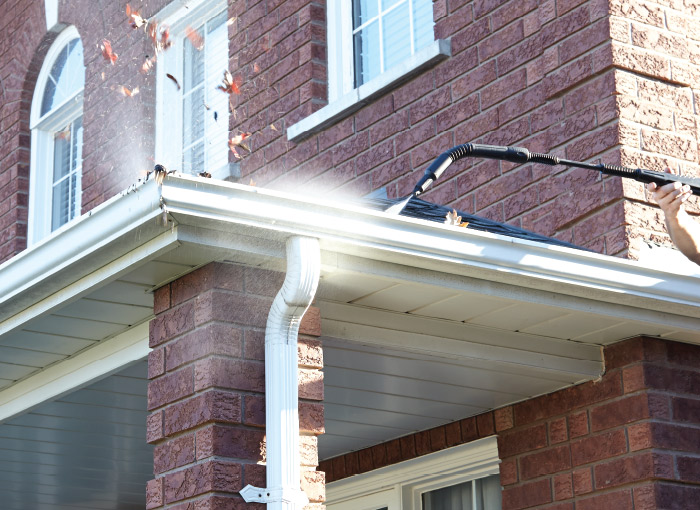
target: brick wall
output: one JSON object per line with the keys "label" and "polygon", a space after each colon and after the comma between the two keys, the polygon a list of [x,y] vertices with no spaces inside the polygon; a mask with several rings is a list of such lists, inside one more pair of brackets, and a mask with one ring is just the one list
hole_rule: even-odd
{"label": "brick wall", "polygon": [[503,510],[539,509],[546,510],[586,510],[608,508],[624,510],[686,510],[695,507],[700,496],[700,347],[643,337],[618,343],[605,349],[606,374],[600,379],[480,415],[321,462],[329,482],[497,433],[503,494]]}
{"label": "brick wall", "polygon": [[0,13],[0,31],[3,35],[0,39],[0,262],[8,259],[26,248],[28,191],[29,185],[30,142],[29,137],[29,110],[35,82],[45,55],[56,34],[47,34],[42,2],[15,2],[15,5],[5,5]]}
{"label": "brick wall", "polygon": [[[265,508],[259,504],[246,505],[237,492],[247,484],[266,488],[264,461],[265,441],[265,423],[264,328],[273,298],[281,286],[284,274],[228,264],[211,263],[163,287],[156,292],[154,305],[156,316],[150,327],[150,344],[153,349],[149,357],[148,424],[148,442],[154,444],[154,478],[147,486],[147,508],[189,508],[192,501],[200,508]],[[302,486],[312,503],[307,508],[318,509],[324,498],[324,476],[316,468],[318,461],[316,436],[324,432],[323,407],[322,351],[318,340],[320,325],[318,310],[311,307],[305,316],[300,329],[299,352],[300,444],[302,467]]]}
{"label": "brick wall", "polygon": [[[691,173],[697,173],[697,85],[700,74],[700,11],[693,0],[436,0],[434,4],[435,36],[451,40],[453,56],[332,126],[295,144],[286,140],[285,129],[326,104],[327,90],[325,3],[318,0],[261,0],[229,2],[230,69],[242,78],[241,94],[233,97],[232,133],[249,130],[252,153],[242,152],[242,182],[288,190],[359,195],[384,187],[392,198],[408,193],[431,160],[448,147],[468,141],[519,145],[576,159],[595,160],[659,169],[667,165]],[[427,195],[427,199],[569,241],[604,253],[632,257],[644,238],[668,243],[657,209],[649,207],[641,185],[583,170],[465,160],[455,163]],[[84,114],[83,213],[139,179],[153,165],[155,77],[138,72],[146,54],[152,53],[146,36],[129,28],[122,4],[101,0],[60,0],[59,21],[77,26],[85,48],[86,80]],[[4,29],[0,51],[3,137],[0,146],[0,260],[5,260],[26,247],[29,109],[37,73],[52,35],[46,34],[42,3],[19,0],[0,14]],[[113,67],[102,59],[98,43],[109,38],[119,58]],[[147,17],[157,13],[168,1],[130,2]],[[121,85],[140,88],[138,96],[125,98],[114,89]]]}

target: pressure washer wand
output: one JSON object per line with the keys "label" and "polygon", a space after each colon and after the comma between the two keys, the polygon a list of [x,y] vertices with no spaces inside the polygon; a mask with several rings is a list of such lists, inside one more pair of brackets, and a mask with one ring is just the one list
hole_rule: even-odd
{"label": "pressure washer wand", "polygon": [[527,148],[508,146],[497,146],[467,143],[452,148],[438,156],[425,172],[414,188],[411,194],[386,210],[391,214],[399,214],[411,199],[423,193],[453,162],[466,157],[478,157],[520,163],[539,163],[552,166],[563,165],[599,171],[606,174],[633,179],[645,183],[653,182],[658,185],[662,185],[672,182],[678,182],[689,185],[693,194],[700,196],[700,179],[686,177],[668,173],[642,169],[634,169],[621,166],[602,164],[593,164],[564,159],[549,154],[531,153]]}

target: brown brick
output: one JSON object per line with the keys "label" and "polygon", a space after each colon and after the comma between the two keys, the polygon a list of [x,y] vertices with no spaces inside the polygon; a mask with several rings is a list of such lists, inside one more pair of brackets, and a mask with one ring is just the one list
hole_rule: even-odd
{"label": "brown brick", "polygon": [[513,460],[506,460],[501,462],[499,466],[500,474],[500,481],[502,486],[511,485],[519,481],[518,477],[518,473],[517,464],[516,460],[512,459]]}
{"label": "brown brick", "polygon": [[165,503],[171,503],[214,491],[235,494],[242,488],[241,484],[242,470],[240,464],[212,461],[192,466],[183,470],[169,474],[164,477],[164,489]]}
{"label": "brown brick", "polygon": [[576,503],[577,510],[599,510],[605,508],[620,510],[633,510],[632,496],[630,490],[622,490],[619,491],[597,495],[584,499],[578,499]]}
{"label": "brown brick", "polygon": [[596,490],[603,489],[650,479],[656,479],[660,478],[673,479],[674,473],[673,458],[669,455],[648,452],[615,460],[594,466],[594,475]]}
{"label": "brown brick", "polygon": [[161,348],[159,349],[155,349],[149,352],[148,359],[148,378],[152,379],[161,375],[165,374],[165,349]]}
{"label": "brown brick", "polygon": [[214,424],[197,430],[196,435],[197,450],[196,455],[197,461],[210,457],[225,457],[229,459],[237,459],[258,462],[264,460],[265,442],[264,430],[256,429],[251,429],[236,427],[227,427]]}
{"label": "brown brick", "polygon": [[193,380],[193,367],[187,367],[178,371],[166,375],[155,380],[149,382],[148,389],[148,409],[152,410],[156,408],[183,398],[194,393]]}
{"label": "brown brick", "polygon": [[212,288],[233,290],[234,291],[243,291],[243,266],[214,262],[200,268],[174,281],[169,285],[171,286],[172,306],[177,305],[198,295]]}
{"label": "brown brick", "polygon": [[149,480],[146,485],[146,506],[147,510],[161,507],[163,504],[163,478],[156,478],[158,479]]}
{"label": "brown brick", "polygon": [[158,445],[154,449],[154,473],[159,474],[194,462],[195,458],[195,438],[194,433],[167,440],[167,441]]}
{"label": "brown brick", "polygon": [[549,422],[549,438],[550,444],[560,443],[568,439],[567,428],[567,418],[560,418]]}
{"label": "brown brick", "polygon": [[163,312],[171,307],[170,292],[170,284],[167,284],[155,290],[153,294],[154,298],[154,314],[158,314]]}
{"label": "brown brick", "polygon": [[557,501],[573,498],[572,479],[571,473],[564,473],[554,476],[552,480],[554,495],[554,499]]}
{"label": "brown brick", "polygon": [[592,492],[593,490],[593,481],[592,468],[583,468],[585,469],[574,470],[572,474],[573,486],[573,491],[576,496]]}
{"label": "brown brick", "polygon": [[502,495],[502,505],[505,510],[519,510],[552,502],[551,488],[549,479],[544,479],[539,481],[531,482],[511,487],[504,488]]}
{"label": "brown brick", "polygon": [[210,357],[196,362],[194,368],[194,386],[196,391],[214,387],[239,390],[263,392],[265,388],[264,364],[256,361],[240,360]]}
{"label": "brown brick", "polygon": [[232,293],[214,289],[199,295],[194,299],[194,322],[198,326],[211,321],[229,322],[247,326],[265,327],[267,319],[272,302],[272,298],[239,293]]}
{"label": "brown brick", "polygon": [[700,483],[700,458],[696,457],[679,456],[676,457],[676,468],[678,475],[678,479],[683,482]]}
{"label": "brown brick", "polygon": [[317,434],[321,434],[325,432],[324,423],[324,413],[322,404],[306,402],[299,402],[299,424],[300,432],[303,432]]}
{"label": "brown brick", "polygon": [[242,332],[240,328],[229,324],[216,323],[207,325],[198,328],[165,346],[166,370],[172,370],[182,365],[210,355],[219,355],[237,357],[242,357]]}
{"label": "brown brick", "polygon": [[547,432],[545,423],[525,428],[519,429],[498,435],[498,445],[499,455],[502,460],[512,456],[542,448],[547,445]]}
{"label": "brown brick", "polygon": [[221,391],[207,391],[182,402],[177,403],[166,408],[164,412],[164,435],[168,436],[191,429],[197,426],[210,422],[241,423],[241,399],[239,395]]}
{"label": "brown brick", "polygon": [[486,437],[495,434],[495,430],[494,417],[493,412],[488,412],[478,415],[476,418],[478,432],[480,437]]}
{"label": "brown brick", "polygon": [[627,452],[627,442],[624,430],[619,429],[614,431],[585,438],[571,443],[572,464],[577,466],[610,458],[621,454]]}
{"label": "brown brick", "polygon": [[147,428],[146,439],[148,443],[153,443],[163,438],[163,411],[158,411],[148,415],[147,420]]}
{"label": "brown brick", "polygon": [[192,303],[185,303],[185,304],[167,311],[151,320],[149,324],[149,347],[155,347],[173,338],[194,328],[194,308]]}
{"label": "brown brick", "polygon": [[571,456],[568,445],[553,448],[526,455],[520,458],[520,475],[523,480],[527,480],[547,474],[552,474],[571,468]]}
{"label": "brown brick", "polygon": [[500,432],[512,428],[514,424],[513,421],[513,408],[510,406],[494,410],[494,416],[495,428],[496,432]]}

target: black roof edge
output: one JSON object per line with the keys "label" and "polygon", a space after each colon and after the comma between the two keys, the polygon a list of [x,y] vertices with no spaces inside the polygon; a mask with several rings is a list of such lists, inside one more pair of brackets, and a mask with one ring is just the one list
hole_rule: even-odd
{"label": "black roof edge", "polygon": [[[498,234],[502,235],[556,246],[560,246],[592,252],[592,250],[578,246],[577,245],[539,234],[517,227],[460,211],[456,211],[458,215],[462,217],[462,221],[469,223],[466,228]],[[446,216],[453,208],[439,205],[416,198],[412,198],[400,213],[403,216],[426,220],[444,224]],[[366,197],[360,200],[362,204],[376,210],[385,210],[402,199],[389,199],[370,197]]]}

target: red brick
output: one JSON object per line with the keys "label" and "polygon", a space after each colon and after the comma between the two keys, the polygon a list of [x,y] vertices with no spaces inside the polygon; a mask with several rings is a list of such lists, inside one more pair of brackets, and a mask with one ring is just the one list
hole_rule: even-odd
{"label": "red brick", "polygon": [[171,307],[170,294],[170,284],[166,284],[166,285],[155,290],[153,294],[154,298],[154,314],[159,314]]}
{"label": "red brick", "polygon": [[504,459],[526,452],[545,447],[547,444],[547,432],[545,424],[541,424],[530,427],[516,430],[498,435],[498,442],[499,458]]}
{"label": "red brick", "polygon": [[223,358],[215,358],[211,357],[196,362],[194,368],[194,387],[197,392],[208,388],[215,387],[239,390],[263,392],[265,388],[264,379],[264,364],[256,361],[238,360]]}
{"label": "red brick", "polygon": [[526,455],[520,458],[520,475],[523,480],[531,479],[543,475],[556,473],[571,468],[571,456],[569,446],[565,445]]}
{"label": "red brick", "polygon": [[149,347],[155,347],[169,340],[194,328],[194,307],[192,303],[186,303],[181,306],[171,309],[151,320],[149,324]]}
{"label": "red brick", "polygon": [[518,474],[517,463],[514,459],[512,460],[505,460],[501,462],[499,466],[500,474],[500,482],[502,486],[511,485],[519,481]]}
{"label": "red brick", "polygon": [[225,457],[229,459],[236,459],[259,462],[264,460],[265,442],[264,430],[222,426],[213,424],[196,431],[196,442],[197,446],[196,455],[197,461],[210,457]]}
{"label": "red brick", "polygon": [[497,432],[507,430],[513,427],[513,408],[510,406],[494,410],[494,416],[495,428]]}
{"label": "red brick", "polygon": [[172,305],[174,306],[192,298],[205,291],[214,288],[238,291],[243,291],[243,266],[214,262],[200,268],[174,281],[170,284],[171,288]]}
{"label": "red brick", "polygon": [[461,430],[459,422],[455,421],[445,425],[445,429],[446,445],[449,447],[457,445],[462,443],[461,434]]}
{"label": "red brick", "polygon": [[477,425],[478,432],[480,437],[484,437],[489,436],[495,434],[495,430],[494,417],[492,412],[486,412],[488,413],[481,414],[476,417]]}
{"label": "red brick", "polygon": [[610,458],[627,452],[627,442],[624,430],[618,430],[582,439],[571,443],[572,464],[577,466]]}
{"label": "red brick", "polygon": [[673,479],[674,473],[673,458],[669,455],[648,452],[615,460],[594,466],[594,476],[596,489],[598,490],[641,481],[660,478]]}
{"label": "red brick", "polygon": [[300,323],[299,330],[299,335],[321,336],[321,322],[320,309],[314,306],[310,306],[306,311]]}
{"label": "red brick", "polygon": [[576,503],[576,510],[599,510],[604,509],[627,510],[633,510],[632,496],[629,490],[622,490],[616,492],[600,494],[586,499],[578,499]]}
{"label": "red brick", "polygon": [[221,391],[207,391],[182,402],[177,403],[166,408],[164,412],[164,435],[168,436],[191,429],[200,425],[210,422],[241,423],[241,399],[239,395]]}
{"label": "red brick", "polygon": [[155,380],[149,382],[148,389],[148,409],[152,410],[190,395],[194,393],[193,380],[193,367],[187,367],[183,369],[166,375]]}
{"label": "red brick", "polygon": [[147,420],[147,428],[146,439],[148,443],[153,443],[163,438],[163,411],[159,411],[148,415]]}
{"label": "red brick", "polygon": [[576,470],[572,472],[573,486],[573,490],[575,495],[579,495],[589,493],[593,491],[593,481],[592,468],[585,468],[583,469]]}
{"label": "red brick", "polygon": [[649,418],[651,415],[649,407],[649,397],[646,393],[627,397],[604,404],[594,408],[591,411],[591,430],[595,432]]}
{"label": "red brick", "polygon": [[553,477],[553,481],[554,499],[557,501],[573,498],[572,479],[570,473],[563,473],[565,474],[560,474]]}
{"label": "red brick", "polygon": [[304,491],[311,502],[325,502],[325,475],[323,472],[311,470],[303,470],[302,473],[300,488]]}
{"label": "red brick", "polygon": [[567,427],[567,422],[566,418],[560,418],[549,422],[549,438],[550,444],[554,444],[562,442],[568,440]]}
{"label": "red brick", "polygon": [[700,458],[696,457],[678,456],[676,459],[676,468],[678,475],[678,479],[683,482],[700,483]]}
{"label": "red brick", "polygon": [[149,480],[146,485],[146,506],[147,510],[161,507],[163,504],[163,478],[156,478],[158,479]]}
{"label": "red brick", "polygon": [[148,378],[153,379],[165,373],[165,349],[161,348],[159,349],[155,349],[149,352],[148,359]]}
{"label": "red brick", "polygon": [[219,355],[235,357],[242,357],[242,332],[240,328],[229,324],[216,323],[207,325],[199,328],[166,345],[165,352],[166,370],[172,370],[186,363],[191,362],[208,355]]}
{"label": "red brick", "polygon": [[531,482],[516,486],[503,488],[502,497],[502,504],[503,510],[519,510],[552,502],[551,488],[549,479],[545,479],[539,481]]}
{"label": "red brick", "polygon": [[192,466],[186,469],[169,474],[164,477],[164,489],[165,503],[172,503],[213,491],[231,493],[236,493],[242,488],[241,484],[242,470],[240,464],[211,461],[205,463]]}
{"label": "red brick", "polygon": [[167,441],[158,445],[154,449],[154,473],[159,474],[194,462],[195,458],[195,438],[194,433],[167,440]]}
{"label": "red brick", "polygon": [[[234,323],[247,326],[265,327],[267,319],[272,302],[272,298],[239,293],[231,293],[214,289],[201,294],[194,299],[194,321],[197,326],[213,321],[220,321]],[[184,306],[192,305],[188,301]]]}
{"label": "red brick", "polygon": [[243,398],[244,405],[243,418],[243,423],[251,426],[264,427],[266,423],[265,418],[265,402],[264,397],[252,395],[245,395]]}
{"label": "red brick", "polygon": [[300,368],[298,372],[299,394],[299,398],[322,401],[324,395],[323,374],[320,370],[314,369],[306,369]]}
{"label": "red brick", "polygon": [[662,508],[665,510],[686,510],[697,507],[697,502],[700,497],[700,487],[696,486],[683,485],[658,482],[657,483],[639,488],[635,488],[634,494],[635,510],[642,510]]}
{"label": "red brick", "polygon": [[321,404],[306,402],[299,402],[299,424],[300,432],[303,432],[317,434],[321,434],[325,432],[324,423],[324,416],[323,405]]}

